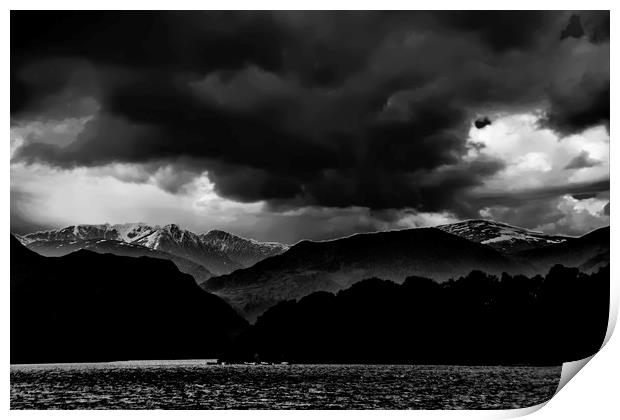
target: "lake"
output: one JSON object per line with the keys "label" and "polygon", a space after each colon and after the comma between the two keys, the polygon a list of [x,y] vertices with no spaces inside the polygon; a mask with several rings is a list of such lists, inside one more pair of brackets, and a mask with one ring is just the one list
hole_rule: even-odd
{"label": "lake", "polygon": [[12,365],[10,372],[10,409],[496,409],[529,407],[545,401],[552,397],[559,383],[562,367],[496,367],[389,365],[206,365],[199,361],[146,361],[82,364]]}

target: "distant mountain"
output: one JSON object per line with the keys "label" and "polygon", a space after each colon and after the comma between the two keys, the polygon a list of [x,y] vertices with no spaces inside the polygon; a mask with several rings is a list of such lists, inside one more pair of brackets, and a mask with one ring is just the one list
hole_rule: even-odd
{"label": "distant mountain", "polygon": [[521,228],[489,221],[475,220],[432,228],[424,228],[354,235],[349,237],[323,242],[302,241],[280,255],[263,260],[249,268],[209,279],[201,285],[224,299],[250,322],[277,302],[300,298],[316,291],[338,291],[366,278],[375,277],[400,283],[408,276],[419,276],[441,281],[466,275],[473,270],[480,270],[490,274],[502,273],[531,275],[546,274],[553,265],[560,264],[570,267],[577,267],[586,272],[593,272],[609,263],[609,228],[604,228],[579,238],[546,235]]}
{"label": "distant mountain", "polygon": [[115,228],[115,227],[108,224],[104,224],[102,225],[85,225],[69,226],[61,229],[36,232],[20,236],[20,239],[28,243],[35,241],[70,241],[94,239],[107,239],[120,240],[119,233]]}
{"label": "distant mountain", "polygon": [[190,274],[199,284],[214,276],[204,266],[188,259],[155,249],[148,248],[140,244],[124,242],[114,239],[58,240],[54,239],[48,240],[39,240],[28,242],[22,237],[16,236],[22,244],[27,245],[28,248],[44,256],[53,257],[63,256],[81,249],[87,250],[103,254],[107,253],[121,256],[138,257],[142,256],[167,260],[172,261],[182,273]]}
{"label": "distant mountain", "polygon": [[[202,234],[196,234],[172,224],[164,226],[152,226],[142,223],[126,223],[128,224],[78,225],[55,230],[36,232],[19,237],[20,241],[28,247],[46,256],[57,256],[64,255],[77,249],[90,249],[97,252],[108,252],[119,255],[148,255],[144,248],[157,251],[155,257],[172,260],[182,271],[193,275],[198,282],[206,280],[212,273],[217,275],[229,273],[237,269],[249,266],[262,259],[285,251],[289,247],[276,243],[265,243],[243,238],[224,232],[215,230]],[[131,245],[131,249],[124,245]]]}
{"label": "distant mountain", "polygon": [[250,239],[243,238],[220,230],[212,230],[207,233],[198,235],[203,243],[207,243],[216,248],[225,254],[232,260],[243,267],[249,267],[266,258],[277,255],[288,250],[289,246],[275,242],[261,242]]}
{"label": "distant mountain", "polygon": [[361,234],[335,240],[319,242],[303,241],[293,246],[283,254],[263,260],[249,268],[236,271],[230,274],[212,278],[203,284],[204,288],[222,297],[249,320],[253,320],[269,307],[280,301],[299,298],[316,291],[335,291],[346,288],[360,280],[376,277],[401,283],[407,277],[413,275],[428,277],[441,281],[467,274],[475,269],[495,274],[505,271],[520,271],[521,267],[510,258],[490,247],[432,228],[420,228],[407,230]]}
{"label": "distant mountain", "polygon": [[540,272],[547,272],[554,264],[561,264],[568,267],[576,267],[585,272],[593,272],[604,266],[608,265],[610,261],[610,227],[603,227],[595,230],[578,238],[574,238],[569,241],[540,248],[521,251],[515,255],[519,259],[527,262],[535,267]]}
{"label": "distant mountain", "polygon": [[204,266],[211,272],[215,274],[222,274],[231,272],[243,266],[232,260],[218,248],[208,243],[203,243],[198,235],[190,231],[184,230],[174,224],[170,224],[162,227],[157,226],[153,227],[142,228],[133,237],[129,236],[136,232],[131,231],[127,234],[132,243],[136,243],[151,248],[164,251],[174,255],[188,259]]}
{"label": "distant mountain", "polygon": [[247,326],[246,322],[219,298],[202,290],[191,277],[178,271],[170,261],[146,257],[132,258],[80,250],[65,256],[56,258],[44,257],[26,248],[15,238],[11,236],[10,251],[10,305],[11,363],[22,363],[98,361],[141,359],[209,358],[231,355],[233,341]]}
{"label": "distant mountain", "polygon": [[534,231],[498,222],[487,220],[468,220],[462,222],[437,226],[436,228],[478,243],[484,244],[504,253],[514,253],[569,241],[574,238],[555,235],[549,235]]}

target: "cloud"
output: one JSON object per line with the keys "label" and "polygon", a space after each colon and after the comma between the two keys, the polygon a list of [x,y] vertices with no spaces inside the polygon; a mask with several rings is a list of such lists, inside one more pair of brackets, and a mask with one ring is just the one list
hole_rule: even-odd
{"label": "cloud", "polygon": [[522,201],[515,205],[509,206],[497,206],[485,209],[485,216],[511,224],[528,228],[552,234],[560,234],[578,236],[597,228],[609,225],[609,215],[605,214],[604,207],[607,201],[598,197],[578,200],[567,194],[547,200]]}
{"label": "cloud", "polygon": [[[47,126],[47,133],[68,121],[80,121],[79,129],[59,135],[20,135],[23,141],[15,141],[12,160],[16,164],[45,165],[67,171],[104,168],[119,179],[158,187],[167,193],[184,194],[193,181],[207,176],[216,196],[240,203],[263,203],[270,213],[312,208],[337,209],[362,208],[369,212],[410,209],[418,214],[448,214],[464,218],[480,211],[475,192],[487,188],[512,188],[535,188],[537,179],[553,184],[562,177],[548,153],[523,144],[510,154],[498,153],[499,146],[473,138],[472,123],[482,137],[502,130],[502,116],[530,114],[532,124],[542,127],[536,136],[547,139],[568,138],[609,123],[609,12],[591,12],[335,12],[11,12],[11,127]],[[606,176],[594,167],[574,171],[570,183],[588,182]],[[577,16],[584,35],[577,36],[573,15]],[[589,150],[592,159],[601,158]]]}
{"label": "cloud", "polygon": [[491,124],[491,122],[489,118],[488,117],[484,117],[476,120],[475,120],[474,124],[477,129],[481,129]]}
{"label": "cloud", "polygon": [[574,14],[570,16],[569,22],[565,29],[561,31],[560,39],[564,39],[570,37],[577,38],[581,38],[584,34],[584,32],[579,16]]}
{"label": "cloud", "polygon": [[550,93],[551,109],[546,118],[546,124],[564,134],[574,133],[585,127],[590,127],[601,124],[609,126],[610,100],[610,87],[609,80],[602,79],[590,73],[583,73],[581,79],[572,83],[572,89],[559,88]]}
{"label": "cloud", "polygon": [[609,181],[609,133],[602,127],[589,129],[577,134],[564,137],[559,133],[540,124],[540,116],[535,113],[496,115],[493,125],[481,131],[471,127],[469,142],[476,146],[470,149],[470,156],[477,157],[482,150],[486,155],[501,159],[505,164],[503,169],[485,178],[484,185],[471,189],[467,202],[477,203],[471,210],[471,217],[493,218],[500,221],[526,227],[546,230],[554,233],[581,234],[595,226],[605,225],[608,221],[604,214],[595,212],[573,217],[565,205],[562,212],[558,207],[560,201],[573,203],[565,196],[583,203],[594,198],[598,204],[608,201]]}
{"label": "cloud", "polygon": [[538,228],[548,231],[565,232],[563,233],[579,235],[597,228],[609,225],[609,216],[604,214],[605,201],[592,198],[581,200],[577,200],[569,196],[563,196],[557,203],[556,209],[562,214],[562,217],[548,225],[543,225]]}
{"label": "cloud", "polygon": [[574,169],[589,168],[597,165],[601,163],[601,162],[595,159],[592,159],[587,151],[583,151],[572,159],[569,162],[563,169]]}
{"label": "cloud", "polygon": [[[302,239],[324,240],[350,235],[356,233],[412,227],[431,226],[456,220],[450,213],[419,213],[412,209],[374,211],[367,208],[351,207],[338,209],[316,206],[274,211],[261,202],[253,203],[240,203],[220,198],[214,190],[214,185],[205,174],[199,175],[177,191],[169,192],[158,186],[160,180],[141,168],[118,164],[95,168],[79,168],[68,170],[60,170],[37,164],[26,167],[22,164],[13,164],[11,170],[11,232],[23,233],[84,223],[88,224],[142,222],[161,225],[176,223],[195,232],[205,232],[212,229],[222,229],[242,236],[271,241],[294,243]],[[159,170],[164,174],[169,169]]]}
{"label": "cloud", "polygon": [[[601,127],[589,129],[577,134],[564,137],[560,133],[540,125],[540,115],[535,113],[496,115],[493,125],[481,130],[470,128],[468,143],[472,145],[469,150],[469,156],[476,158],[482,154],[504,161],[505,166],[502,170],[486,178],[483,186],[477,189],[483,191],[498,191],[504,193],[520,190],[568,186],[574,184],[598,182],[609,178],[609,134],[605,128]],[[588,157],[587,164],[596,161],[598,165],[588,165],[577,170],[567,168],[568,163],[586,153]]]}
{"label": "cloud", "polygon": [[501,192],[493,193],[495,192],[479,193],[476,196],[480,203],[486,206],[495,205],[514,207],[518,207],[521,203],[535,201],[546,201],[561,196],[568,196],[597,194],[609,191],[610,182],[608,178],[599,181],[562,185]]}

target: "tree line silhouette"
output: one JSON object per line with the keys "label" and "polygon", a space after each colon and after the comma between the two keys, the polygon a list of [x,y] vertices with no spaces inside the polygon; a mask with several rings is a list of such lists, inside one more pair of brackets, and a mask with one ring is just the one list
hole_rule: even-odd
{"label": "tree line silhouette", "polygon": [[296,301],[281,302],[267,311],[241,336],[238,348],[250,350],[243,355],[266,361],[283,360],[300,363],[405,363],[428,364],[516,364],[553,365],[590,356],[600,349],[606,332],[609,310],[609,266],[591,274],[584,274],[577,269],[556,265],[544,276],[527,277],[504,274],[498,278],[475,270],[468,276],[442,283],[420,277],[409,277],[402,285],[375,278],[365,280],[337,293],[317,292]]}

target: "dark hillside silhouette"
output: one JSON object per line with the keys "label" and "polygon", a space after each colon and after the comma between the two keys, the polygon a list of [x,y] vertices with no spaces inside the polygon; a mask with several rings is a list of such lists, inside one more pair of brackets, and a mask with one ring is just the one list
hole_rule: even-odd
{"label": "dark hillside silhouette", "polygon": [[265,259],[250,267],[225,275],[211,278],[202,284],[205,289],[222,297],[247,319],[253,321],[268,308],[283,300],[297,299],[317,291],[338,291],[366,278],[377,277],[401,283],[409,276],[418,275],[443,280],[467,274],[473,269],[479,269],[491,273],[500,274],[504,271],[521,270],[520,266],[506,256],[492,248],[434,228],[419,228],[355,235],[335,240],[319,242],[303,241],[293,246],[283,254]]}
{"label": "dark hillside silhouette", "polygon": [[248,324],[219,298],[200,289],[191,276],[179,272],[171,261],[142,257],[124,257],[81,250],[63,257],[43,257],[21,245],[18,240],[11,236],[11,363],[102,361],[136,359],[167,359],[231,357],[233,340]]}
{"label": "dark hillside silhouette", "polygon": [[102,254],[108,253],[120,256],[141,257],[157,258],[167,260],[171,260],[181,272],[189,274],[199,283],[213,276],[205,267],[191,260],[162,251],[146,247],[138,244],[128,243],[112,239],[87,239],[85,240],[59,240],[37,241],[25,244],[27,248],[41,255],[56,257],[63,256],[82,249]]}
{"label": "dark hillside silhouette", "polygon": [[585,271],[593,271],[609,263],[610,233],[610,226],[597,229],[578,238],[574,238],[563,243],[551,245],[542,248],[529,250],[518,253],[517,257],[535,266],[537,270],[548,271],[553,265],[558,264],[573,267],[578,267]]}
{"label": "dark hillside silhouette", "polygon": [[609,307],[609,270],[607,266],[592,274],[584,274],[573,268],[567,268],[557,265],[545,276],[526,277],[504,274],[499,278],[477,271],[455,281],[449,281],[441,284],[425,278],[410,277],[401,285],[375,278],[360,282],[336,294],[317,292],[299,300],[283,302],[270,309],[259,318],[247,340],[253,341],[260,358],[301,362],[468,364],[533,364],[550,365],[583,358],[594,354],[601,346],[606,332]]}
{"label": "dark hillside silhouette", "polygon": [[470,221],[436,228],[421,228],[363,234],[322,242],[302,241],[280,255],[265,259],[251,267],[207,280],[200,286],[226,300],[251,323],[269,308],[282,301],[301,298],[317,291],[337,292],[365,279],[374,277],[401,283],[409,276],[427,277],[440,282],[466,275],[475,269],[494,275],[505,273],[532,276],[546,273],[556,264],[580,268],[583,272],[593,272],[609,263],[609,227],[600,229],[578,238],[571,238],[545,235],[519,228],[487,221]]}

